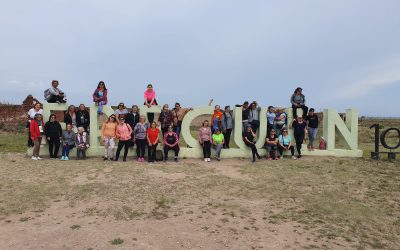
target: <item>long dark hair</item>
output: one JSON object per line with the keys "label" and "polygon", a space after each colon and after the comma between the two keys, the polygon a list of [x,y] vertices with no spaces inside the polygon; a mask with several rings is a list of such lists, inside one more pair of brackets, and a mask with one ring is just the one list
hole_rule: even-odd
{"label": "long dark hair", "polygon": [[100,81],[97,87],[99,89],[101,84],[103,84],[104,88],[104,90],[107,90],[106,86],[104,82],[105,81]]}

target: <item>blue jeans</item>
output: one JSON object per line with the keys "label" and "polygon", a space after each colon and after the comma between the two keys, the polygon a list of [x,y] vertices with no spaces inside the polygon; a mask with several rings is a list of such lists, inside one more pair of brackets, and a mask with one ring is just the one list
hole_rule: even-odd
{"label": "blue jeans", "polygon": [[310,128],[309,126],[308,130],[309,142],[308,146],[313,146],[314,142],[315,138],[316,139],[318,131],[318,128]]}
{"label": "blue jeans", "polygon": [[62,156],[66,156],[69,157],[69,154],[70,150],[75,146],[71,145],[63,145],[62,148]]}

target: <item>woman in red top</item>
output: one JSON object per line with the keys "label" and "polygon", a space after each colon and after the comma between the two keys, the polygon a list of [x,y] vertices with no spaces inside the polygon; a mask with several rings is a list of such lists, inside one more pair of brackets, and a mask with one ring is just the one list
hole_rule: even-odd
{"label": "woman in red top", "polygon": [[158,145],[159,139],[160,130],[157,127],[157,126],[156,122],[153,121],[150,128],[148,128],[147,133],[148,151],[148,162],[155,162],[156,158],[156,150]]}
{"label": "woman in red top", "polygon": [[44,133],[43,118],[41,114],[37,113],[34,118],[30,123],[30,132],[31,140],[33,141],[34,145],[33,151],[32,160],[42,160],[39,156],[41,142],[42,138],[42,134]]}

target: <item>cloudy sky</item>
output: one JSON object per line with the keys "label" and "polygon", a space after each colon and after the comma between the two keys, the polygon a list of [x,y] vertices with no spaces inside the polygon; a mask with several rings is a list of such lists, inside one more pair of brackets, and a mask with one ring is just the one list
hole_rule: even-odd
{"label": "cloudy sky", "polygon": [[178,100],[185,106],[205,105],[210,97],[221,105],[241,103],[245,100],[256,100],[263,105],[289,106],[289,97],[297,86],[303,87],[308,106],[321,110],[330,107],[340,111],[353,107],[359,109],[362,115],[387,116],[400,116],[399,104],[400,80],[400,0],[343,0],[331,1],[309,0],[276,1],[262,0],[245,1],[225,0],[148,0],[144,1],[122,0],[104,1],[78,0],[3,1],[0,10],[0,29],[1,33],[0,52],[0,102],[20,103],[30,93],[42,100],[44,91],[53,79],[58,79],[70,102],[90,104],[92,93],[100,80],[105,81],[109,91],[109,98],[112,105],[122,101],[129,105],[142,103],[144,89],[147,83],[153,83],[157,92],[159,102],[172,104]]}

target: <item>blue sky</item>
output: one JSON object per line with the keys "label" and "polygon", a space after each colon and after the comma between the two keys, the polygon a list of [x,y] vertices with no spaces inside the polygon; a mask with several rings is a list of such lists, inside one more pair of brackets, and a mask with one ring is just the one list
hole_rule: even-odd
{"label": "blue sky", "polygon": [[397,100],[400,90],[400,0],[349,0],[327,1],[314,0],[272,1],[265,0],[243,1],[174,0],[166,1],[95,1],[55,0],[29,1],[5,1],[0,10],[0,27],[2,40],[0,44],[0,101],[19,103],[29,94],[43,99],[43,90],[48,87],[52,79],[58,79],[70,102],[90,104],[92,91],[100,80],[105,81],[109,90],[109,98],[112,105],[122,101],[129,105],[142,103],[144,89],[147,83],[153,83],[157,92],[159,102],[172,104],[177,100],[185,106],[205,105],[210,97],[221,105],[241,103],[245,100],[256,100],[263,105],[288,106],[290,95],[297,86],[303,87],[308,106],[321,110],[325,108],[335,108],[340,111],[353,107],[359,109],[362,115],[385,116],[400,116]]}

